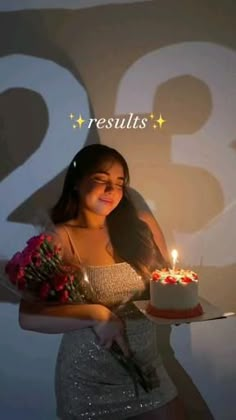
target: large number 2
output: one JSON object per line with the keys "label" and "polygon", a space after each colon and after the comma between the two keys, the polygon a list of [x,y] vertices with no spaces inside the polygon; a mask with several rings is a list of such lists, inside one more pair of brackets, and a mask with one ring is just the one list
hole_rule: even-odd
{"label": "large number 2", "polygon": [[[1,204],[0,209],[0,248],[2,257],[7,257],[20,248],[31,235],[35,233],[33,227],[19,223],[8,222],[7,217],[12,212],[37,190],[45,185],[60,173],[68,164],[75,153],[84,145],[87,135],[86,129],[73,131],[72,124],[68,123],[69,116],[71,112],[77,113],[81,111],[86,119],[90,117],[89,104],[85,90],[69,71],[51,61],[22,55],[12,55],[0,59],[0,69],[1,73],[0,86],[0,92],[15,86],[31,89],[41,94],[47,105],[49,112],[49,127],[41,145],[37,150],[23,165],[19,167],[1,182],[0,187]],[[5,249],[7,239],[7,251]]]}

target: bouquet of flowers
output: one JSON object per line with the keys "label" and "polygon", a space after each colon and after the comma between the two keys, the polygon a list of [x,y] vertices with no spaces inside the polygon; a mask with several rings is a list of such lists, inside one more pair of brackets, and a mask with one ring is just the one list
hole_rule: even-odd
{"label": "bouquet of flowers", "polygon": [[[95,294],[86,274],[86,271],[81,268],[65,265],[62,260],[60,244],[55,244],[53,237],[49,234],[41,234],[32,238],[27,241],[27,245],[21,252],[17,252],[8,262],[5,267],[5,272],[11,285],[19,292],[17,293],[26,300],[37,302],[42,301],[52,304],[83,303],[96,303]],[[114,357],[129,374],[133,382],[136,396],[139,396],[138,383],[147,392],[160,384],[153,381],[153,377],[152,372],[144,370],[131,352],[129,357],[124,355],[118,344],[114,343],[110,350]]]}
{"label": "bouquet of flowers", "polygon": [[83,272],[78,267],[68,266],[63,263],[61,255],[61,248],[60,244],[54,244],[53,237],[49,234],[41,234],[32,238],[27,241],[27,245],[22,252],[17,252],[5,266],[5,272],[11,284],[25,300],[40,301],[55,303],[91,302],[92,289],[86,286],[86,277]]}

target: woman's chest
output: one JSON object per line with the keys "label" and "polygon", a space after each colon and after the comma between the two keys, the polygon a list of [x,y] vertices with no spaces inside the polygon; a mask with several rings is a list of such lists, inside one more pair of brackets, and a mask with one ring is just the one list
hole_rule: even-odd
{"label": "woman's chest", "polygon": [[84,265],[93,265],[98,266],[102,265],[113,264],[118,261],[115,259],[113,249],[107,232],[102,230],[94,231],[88,231],[81,229],[78,231],[69,230],[70,242],[70,251],[73,255],[73,257],[77,257]]}
{"label": "woman's chest", "polygon": [[90,266],[86,268],[87,273],[87,277],[91,286],[92,287],[96,302],[108,306],[120,305],[133,300],[140,299],[147,289],[145,282],[141,276],[127,263],[120,263],[101,267]]}

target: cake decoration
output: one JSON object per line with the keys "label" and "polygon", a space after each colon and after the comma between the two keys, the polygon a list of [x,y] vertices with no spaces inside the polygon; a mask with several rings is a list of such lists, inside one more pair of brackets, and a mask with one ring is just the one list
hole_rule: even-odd
{"label": "cake decoration", "polygon": [[198,275],[194,271],[186,269],[179,269],[174,267],[174,269],[164,268],[160,270],[155,270],[152,274],[150,281],[150,301],[147,308],[147,312],[153,316],[165,318],[189,318],[199,316],[203,314],[203,310],[199,302],[198,291]]}

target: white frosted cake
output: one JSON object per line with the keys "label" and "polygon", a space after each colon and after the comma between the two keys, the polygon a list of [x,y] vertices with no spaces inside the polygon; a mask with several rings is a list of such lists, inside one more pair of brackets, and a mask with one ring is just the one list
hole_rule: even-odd
{"label": "white frosted cake", "polygon": [[150,301],[147,310],[151,315],[164,318],[187,318],[202,315],[203,311],[199,302],[198,291],[198,275],[194,272],[190,270],[178,269],[173,270],[165,268],[161,270],[156,270],[152,273],[152,277],[150,281]]}

